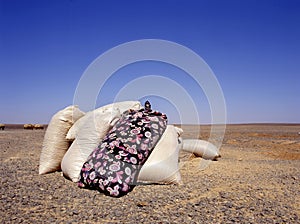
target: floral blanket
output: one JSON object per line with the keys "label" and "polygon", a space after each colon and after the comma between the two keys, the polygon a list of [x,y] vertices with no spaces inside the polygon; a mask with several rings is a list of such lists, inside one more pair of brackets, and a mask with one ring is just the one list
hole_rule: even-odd
{"label": "floral blanket", "polygon": [[121,197],[134,189],[140,169],[150,155],[153,149],[165,130],[167,125],[167,116],[160,112],[152,110],[148,101],[146,101],[145,109],[125,111],[120,119],[108,133],[100,145],[91,153],[81,170],[78,186],[86,188],[95,189],[107,195],[115,197]]}

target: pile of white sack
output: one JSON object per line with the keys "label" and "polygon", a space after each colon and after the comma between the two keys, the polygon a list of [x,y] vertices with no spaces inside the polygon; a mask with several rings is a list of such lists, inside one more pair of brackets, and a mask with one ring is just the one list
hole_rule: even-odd
{"label": "pile of white sack", "polygon": [[[82,112],[77,106],[69,106],[58,112],[52,117],[45,134],[43,145],[40,157],[39,170],[39,175],[62,170],[64,176],[75,182],[79,182],[80,172],[82,167],[91,153],[101,142],[109,130],[120,118],[122,113],[130,109],[137,110],[143,108],[139,101],[125,101],[107,105],[86,113]],[[147,184],[156,183],[162,184],[179,183],[181,179],[179,167],[179,152],[182,150],[193,153],[197,156],[201,156],[203,159],[214,160],[219,157],[218,149],[212,144],[206,141],[195,139],[182,139],[181,136],[183,130],[172,125],[167,125],[167,128],[140,171],[138,178],[138,182]]]}

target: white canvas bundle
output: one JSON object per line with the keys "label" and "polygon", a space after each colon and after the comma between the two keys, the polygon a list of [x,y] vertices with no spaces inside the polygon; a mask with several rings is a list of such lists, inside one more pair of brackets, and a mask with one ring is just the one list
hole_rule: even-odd
{"label": "white canvas bundle", "polygon": [[203,158],[203,159],[214,160],[219,157],[220,157],[220,155],[217,148],[213,144],[209,142],[204,140],[194,139],[185,139],[183,140],[182,149],[184,151],[193,153],[197,156],[199,156]]}
{"label": "white canvas bundle", "polygon": [[56,113],[52,118],[47,128],[44,138],[39,164],[39,174],[44,174],[60,170],[61,161],[69,146],[69,142],[66,138],[67,133],[70,128],[78,119],[84,115],[84,111],[83,113],[77,106],[70,106]]}
{"label": "white canvas bundle", "polygon": [[[136,110],[141,109],[142,107],[139,101],[121,101],[123,102],[118,102],[106,105],[98,108],[92,111],[87,113],[88,116],[84,116],[83,118],[78,120],[70,129],[67,134],[67,139],[69,140],[73,140],[77,137],[78,133],[82,128],[83,124],[87,127],[91,126],[95,122],[97,122],[96,126],[95,124],[94,126],[98,128],[101,131],[102,126],[101,121],[102,123],[102,118],[108,118],[109,114],[114,113],[118,110],[120,114],[121,114],[127,110],[131,109]],[[94,114],[95,115],[100,116],[96,118],[98,119],[93,119]],[[87,134],[89,134],[85,132],[81,132]]]}
{"label": "white canvas bundle", "polygon": [[61,167],[63,174],[74,182],[77,182],[79,179],[80,171],[84,163],[93,150],[96,148],[111,128],[120,117],[123,112],[130,109],[134,109],[136,110],[141,108],[141,104],[137,101],[125,101],[107,105],[99,108],[93,111],[89,112],[83,117],[77,121],[69,131],[67,138],[72,139],[76,138],[63,158],[61,165]]}
{"label": "white canvas bundle", "polygon": [[142,167],[138,177],[138,182],[150,184],[153,183],[167,184],[174,183],[178,183],[181,181],[181,177],[179,169],[178,159],[181,146],[179,137],[183,131],[179,128],[175,127],[172,125],[167,125],[166,129],[159,141],[156,145],[151,154],[145,163]]}

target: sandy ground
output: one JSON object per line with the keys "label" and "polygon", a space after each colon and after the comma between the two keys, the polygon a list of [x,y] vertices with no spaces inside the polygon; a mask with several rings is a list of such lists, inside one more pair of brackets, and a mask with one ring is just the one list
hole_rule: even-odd
{"label": "sandy ground", "polygon": [[[228,125],[221,149],[222,158],[217,161],[211,162],[207,168],[201,171],[200,167],[203,162],[202,158],[192,158],[186,153],[180,154],[182,185],[150,185],[138,186],[129,194],[121,198],[112,198],[91,190],[78,188],[76,184],[66,179],[58,172],[45,175],[38,175],[38,166],[40,153],[45,130],[37,130],[7,129],[0,132],[1,172],[1,187],[0,222],[5,223],[300,223],[300,125]],[[184,138],[194,137],[195,131],[195,126],[184,126]],[[198,138],[208,139],[210,129],[209,125],[202,127]]]}

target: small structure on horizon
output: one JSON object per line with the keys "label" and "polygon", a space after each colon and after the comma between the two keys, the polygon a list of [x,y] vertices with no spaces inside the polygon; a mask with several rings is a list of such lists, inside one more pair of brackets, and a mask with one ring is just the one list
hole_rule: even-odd
{"label": "small structure on horizon", "polygon": [[24,129],[30,130],[34,130],[35,128],[35,130],[44,129],[44,126],[41,124],[24,124]]}
{"label": "small structure on horizon", "polygon": [[29,130],[33,130],[34,126],[33,124],[24,124],[24,129]]}
{"label": "small structure on horizon", "polygon": [[44,126],[40,124],[34,124],[34,127],[33,128],[37,130],[40,129],[44,129]]}

